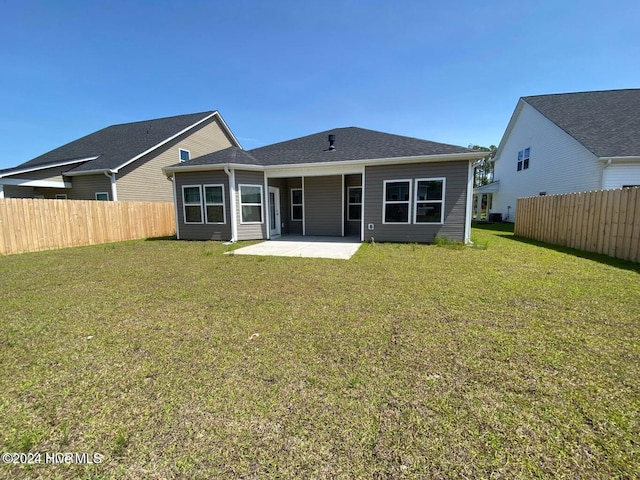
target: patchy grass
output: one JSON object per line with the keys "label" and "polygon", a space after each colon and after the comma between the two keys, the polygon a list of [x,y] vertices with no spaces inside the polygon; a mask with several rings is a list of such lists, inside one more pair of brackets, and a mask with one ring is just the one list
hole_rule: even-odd
{"label": "patchy grass", "polygon": [[213,242],[138,241],[0,258],[0,289],[3,293],[0,344],[0,450],[7,452],[100,452],[105,460],[97,465],[0,465],[0,477],[48,479],[183,478],[632,478],[640,476],[640,266],[601,257],[588,258],[520,241],[509,232],[478,228],[472,234],[486,249],[453,249],[427,245],[365,244],[351,261],[222,255],[232,247]]}

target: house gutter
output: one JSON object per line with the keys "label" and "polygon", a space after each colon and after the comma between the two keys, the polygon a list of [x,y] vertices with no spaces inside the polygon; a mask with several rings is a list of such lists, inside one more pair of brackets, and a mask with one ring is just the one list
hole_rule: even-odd
{"label": "house gutter", "polygon": [[640,162],[640,156],[618,156],[616,157],[600,157],[599,160],[600,162],[605,163],[605,168],[609,166],[613,163],[633,163]]}
{"label": "house gutter", "polygon": [[233,243],[237,242],[237,230],[236,199],[235,176],[235,170],[229,168],[229,164],[224,164],[223,169],[229,178],[230,211],[231,215],[231,237],[230,242]]}

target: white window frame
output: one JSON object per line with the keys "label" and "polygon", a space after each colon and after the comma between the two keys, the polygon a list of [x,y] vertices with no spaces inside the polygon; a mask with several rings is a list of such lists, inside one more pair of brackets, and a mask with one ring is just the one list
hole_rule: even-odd
{"label": "white window frame", "polygon": [[[360,186],[351,186],[347,187],[347,221],[360,222],[362,219],[362,206],[363,192],[363,188],[360,184]],[[353,203],[349,201],[351,197],[350,192],[353,189],[360,189],[361,193],[360,194],[360,203]],[[355,219],[350,216],[351,211],[350,206],[360,206],[360,218]]]}
{"label": "white window frame", "polygon": [[[263,224],[265,219],[264,208],[264,193],[263,186],[259,184],[239,184],[238,187],[239,198],[240,214],[240,224]],[[243,187],[258,187],[260,190],[261,203],[242,203],[242,191]],[[242,206],[260,206],[260,213],[261,221],[244,221],[243,217]]]}
{"label": "white window frame", "polygon": [[[437,224],[441,225],[444,224],[445,201],[446,195],[446,177],[435,177],[431,178],[419,178],[415,179],[415,193],[413,201],[413,223],[419,225],[433,225]],[[418,200],[418,181],[442,181],[442,200]],[[441,205],[441,217],[439,222],[417,222],[417,217],[418,203],[422,204],[433,203],[431,204],[440,203]]]}
{"label": "white window frame", "polygon": [[[205,217],[205,212],[203,212],[203,190],[201,185],[183,185],[182,188],[183,219],[183,224],[203,224]],[[201,221],[195,222],[187,221],[186,214],[186,206],[192,207],[197,205],[200,209],[201,213]],[[199,202],[191,202],[189,203],[185,202],[185,188],[198,188],[200,198]]]}
{"label": "white window frame", "polygon": [[[529,168],[530,164],[531,147],[528,147],[519,151],[518,150],[517,171],[521,171],[525,170]],[[529,150],[529,154],[527,155],[524,153],[528,150]],[[525,167],[525,163],[526,161],[526,165]]]}
{"label": "white window frame", "polygon": [[[412,202],[412,189],[413,179],[390,179],[383,181],[383,187],[382,198],[383,202],[382,209],[382,224],[389,224],[404,225],[411,224],[412,214],[411,208]],[[386,201],[386,189],[388,183],[402,183],[400,182],[408,183],[409,189],[408,196],[408,200],[396,201]],[[385,220],[386,214],[386,208],[387,204],[405,204],[406,202],[408,210],[407,221],[405,222],[388,222]]]}
{"label": "white window frame", "polygon": [[[224,184],[207,184],[203,186],[203,192],[202,199],[204,206],[204,216],[206,224],[226,224],[226,208],[225,195]],[[207,203],[206,192],[206,187],[220,187],[222,191],[222,203]],[[222,206],[223,210],[223,222],[209,222],[208,215],[207,206]]]}
{"label": "white window frame", "polygon": [[63,200],[67,200],[68,199],[67,194],[55,194],[55,199]]}
{"label": "white window frame", "polygon": [[[291,194],[290,192],[291,202],[291,221],[301,222],[303,221],[304,211],[304,204],[303,189],[301,188],[291,188]],[[301,217],[296,219],[293,214],[293,206],[297,206],[301,207]],[[300,191],[301,201],[303,203],[294,203],[293,198],[293,192],[296,191]]]}
{"label": "white window frame", "polygon": [[[104,201],[108,201],[110,200],[109,196],[109,192],[95,192],[95,200]],[[97,197],[101,195],[105,195],[106,197],[106,199],[101,199]]]}
{"label": "white window frame", "polygon": [[[183,163],[190,160],[191,159],[190,150],[189,150],[183,148],[179,148],[179,162],[182,163]],[[188,156],[187,160],[183,160],[182,157],[182,152],[186,152]]]}

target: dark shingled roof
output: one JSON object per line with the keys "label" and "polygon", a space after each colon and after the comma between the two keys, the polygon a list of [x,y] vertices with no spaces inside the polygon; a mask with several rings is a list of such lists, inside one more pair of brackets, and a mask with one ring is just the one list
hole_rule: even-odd
{"label": "dark shingled roof", "polygon": [[[433,142],[425,140],[354,127],[347,127],[334,129],[250,150],[251,154],[266,165],[279,165],[372,159],[404,157],[445,154],[467,153],[472,151],[463,147]],[[328,134],[335,134],[335,150],[329,151]]]}
{"label": "dark shingled roof", "polygon": [[598,91],[522,97],[522,99],[574,138],[598,157],[633,156],[640,156],[640,89],[627,89],[625,90]]}
{"label": "dark shingled roof", "polygon": [[194,158],[185,162],[178,163],[170,166],[172,167],[184,165],[192,166],[197,165],[212,165],[232,163],[247,165],[263,165],[263,163],[248,152],[237,147],[228,147],[228,148],[208,154]]}
{"label": "dark shingled roof", "polygon": [[68,160],[99,156],[97,159],[83,163],[79,166],[70,165],[69,171],[76,172],[90,170],[115,169],[145,151],[155,146],[210,115],[216,111],[208,111],[199,113],[176,116],[110,126],[62,146],[11,169],[14,170],[45,165]]}

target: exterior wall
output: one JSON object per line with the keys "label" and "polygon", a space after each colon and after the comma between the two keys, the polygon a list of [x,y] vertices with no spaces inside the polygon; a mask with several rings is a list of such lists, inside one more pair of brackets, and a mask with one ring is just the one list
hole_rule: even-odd
{"label": "exterior wall", "polygon": [[626,185],[640,185],[640,163],[630,163],[628,164],[613,164],[605,168],[604,167],[603,189],[616,189]]}
{"label": "exterior wall", "polygon": [[[268,194],[265,190],[264,172],[259,172],[236,170],[235,175],[237,198],[236,206],[237,230],[237,240],[267,239],[267,221],[266,198]],[[243,224],[241,220],[240,201],[240,193],[239,184],[261,185],[263,190],[262,201],[262,223],[255,223]]]}
{"label": "exterior wall", "polygon": [[[291,189],[302,188],[302,178],[298,177],[293,178],[287,178],[287,188],[285,194],[287,198],[287,211],[286,216],[287,220],[287,229],[289,234],[302,235],[303,231],[302,227],[304,222],[300,221],[295,221],[291,220]],[[304,198],[304,191],[303,196]]]}
{"label": "exterior wall", "polygon": [[[534,108],[523,102],[523,106],[503,147],[499,159],[495,161],[494,180],[500,181],[500,190],[493,194],[493,203],[491,212],[502,214],[503,219],[514,222],[516,213],[516,199],[520,197],[537,196],[541,192],[556,194],[600,189],[602,177],[602,167],[596,156],[585,148],[581,144],[550,121]],[[518,151],[531,148],[529,169],[517,171]]]}
{"label": "exterior wall", "polygon": [[[457,241],[464,241],[467,187],[469,162],[465,160],[457,162],[427,163],[401,165],[367,166],[365,170],[364,207],[365,241],[371,241],[372,237],[376,241],[405,242],[419,242],[432,243],[437,235],[444,236]],[[409,210],[409,218],[413,218],[415,179],[446,177],[445,185],[444,224],[382,224],[383,212],[384,180],[393,180],[412,179],[412,192]],[[373,223],[374,229],[369,231],[368,225]]]}
{"label": "exterior wall", "polygon": [[348,187],[361,186],[362,184],[362,177],[359,173],[355,175],[345,175],[345,208],[344,212],[345,226],[345,236],[360,236],[361,232],[361,221],[348,221]]}
{"label": "exterior wall", "polygon": [[36,194],[33,187],[23,187],[8,185],[3,185],[4,198],[33,198]]}
{"label": "exterior wall", "polygon": [[341,236],[343,227],[343,184],[341,175],[332,175],[334,176],[304,177],[304,209],[305,235],[318,235]]}
{"label": "exterior wall", "polygon": [[204,126],[175,139],[162,147],[126,166],[117,175],[117,186],[118,200],[171,202],[173,198],[173,186],[160,169],[179,162],[179,149],[185,149],[190,151],[191,159],[232,146],[231,140],[224,132],[217,117],[213,117]]}
{"label": "exterior wall", "polygon": [[35,196],[41,195],[47,199],[55,199],[57,194],[66,194],[68,199],[70,194],[71,189],[42,188],[44,187],[34,187],[33,192]]}
{"label": "exterior wall", "polygon": [[[177,222],[180,239],[191,240],[231,240],[230,192],[229,187],[229,179],[225,172],[217,171],[176,173],[175,175],[176,187],[176,194]],[[224,184],[225,211],[226,219],[226,224],[184,224],[184,216],[182,186],[187,185],[206,185],[209,184]]]}
{"label": "exterior wall", "polygon": [[95,175],[91,175],[68,177],[71,179],[73,187],[67,190],[68,199],[79,200],[95,200],[95,194],[98,192],[108,192],[109,196],[109,200],[113,200],[111,190],[111,180],[103,174],[99,174]]}

